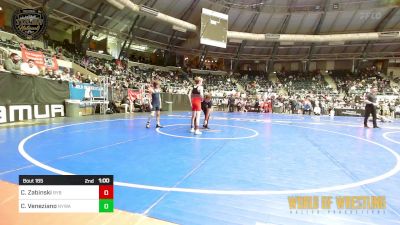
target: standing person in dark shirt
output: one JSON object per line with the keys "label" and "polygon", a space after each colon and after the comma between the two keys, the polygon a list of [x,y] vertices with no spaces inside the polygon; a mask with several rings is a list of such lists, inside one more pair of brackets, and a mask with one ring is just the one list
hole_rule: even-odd
{"label": "standing person in dark shirt", "polygon": [[365,110],[364,123],[364,127],[368,128],[368,124],[367,123],[369,115],[372,114],[373,122],[373,128],[379,128],[377,125],[376,118],[377,120],[377,111],[376,109],[378,105],[377,102],[376,94],[377,92],[377,87],[373,87],[369,90],[371,91],[365,95],[365,100],[364,102],[366,103]]}
{"label": "standing person in dark shirt", "polygon": [[202,110],[204,113],[205,117],[204,121],[203,128],[210,129],[208,126],[209,124],[209,120],[212,109],[212,105],[213,105],[211,97],[211,94],[207,94],[202,102],[201,107],[202,105]]}
{"label": "standing person in dark shirt", "polygon": [[150,122],[152,118],[152,117],[156,116],[156,128],[162,128],[164,127],[160,125],[160,121],[161,101],[161,97],[160,92],[161,94],[160,81],[158,80],[154,80],[148,90],[149,94],[151,94],[151,112],[148,118],[148,120],[146,124],[146,128],[150,128]]}
{"label": "standing person in dark shirt", "polygon": [[233,96],[234,95],[230,95],[228,99],[228,106],[229,112],[234,112],[235,100]]}
{"label": "standing person in dark shirt", "polygon": [[261,112],[260,103],[259,99],[257,97],[254,107],[255,111],[259,113]]}

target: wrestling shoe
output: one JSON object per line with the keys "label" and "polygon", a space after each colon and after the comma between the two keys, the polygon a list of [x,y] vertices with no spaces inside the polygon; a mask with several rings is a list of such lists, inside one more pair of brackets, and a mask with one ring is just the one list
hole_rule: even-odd
{"label": "wrestling shoe", "polygon": [[193,133],[196,135],[199,135],[203,133],[199,131],[201,130],[197,130]]}
{"label": "wrestling shoe", "polygon": [[148,123],[150,122],[146,123],[146,128],[150,128],[150,123]]}
{"label": "wrestling shoe", "polygon": [[157,124],[156,127],[157,128],[163,128],[163,126]]}

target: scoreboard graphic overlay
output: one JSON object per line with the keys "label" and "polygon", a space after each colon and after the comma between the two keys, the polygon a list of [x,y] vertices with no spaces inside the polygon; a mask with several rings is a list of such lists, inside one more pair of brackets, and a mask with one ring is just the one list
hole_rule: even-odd
{"label": "scoreboard graphic overlay", "polygon": [[113,175],[19,175],[19,213],[60,213],[64,212],[69,213],[76,212],[97,213],[114,212],[114,196]]}

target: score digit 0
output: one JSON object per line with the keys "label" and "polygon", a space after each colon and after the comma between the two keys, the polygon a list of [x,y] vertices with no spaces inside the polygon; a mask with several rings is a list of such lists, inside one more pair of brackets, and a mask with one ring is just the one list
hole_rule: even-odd
{"label": "score digit 0", "polygon": [[99,198],[102,199],[113,199],[114,192],[113,189],[113,185],[100,185],[99,188]]}

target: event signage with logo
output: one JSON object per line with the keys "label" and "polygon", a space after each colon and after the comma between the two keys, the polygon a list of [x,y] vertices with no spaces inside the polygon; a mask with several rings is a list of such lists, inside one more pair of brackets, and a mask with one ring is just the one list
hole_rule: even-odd
{"label": "event signage with logo", "polygon": [[[49,105],[40,106],[38,105],[18,105],[0,106],[0,123],[4,123],[11,122],[26,120],[37,119],[50,118],[54,118],[58,114],[63,117],[64,115],[64,105],[58,104],[51,104]],[[41,109],[44,109],[44,112],[40,113]],[[15,116],[18,115],[18,118]]]}
{"label": "event signage with logo", "polygon": [[19,9],[14,12],[12,18],[12,25],[14,33],[19,37],[26,40],[35,40],[40,38],[45,32],[47,28],[47,21],[48,19],[46,14],[43,9]]}
{"label": "event signage with logo", "polygon": [[103,90],[103,88],[95,85],[84,83],[74,83],[70,82],[69,85],[70,95],[70,99],[77,100],[82,100],[85,98],[99,97],[103,96],[101,94]]}

